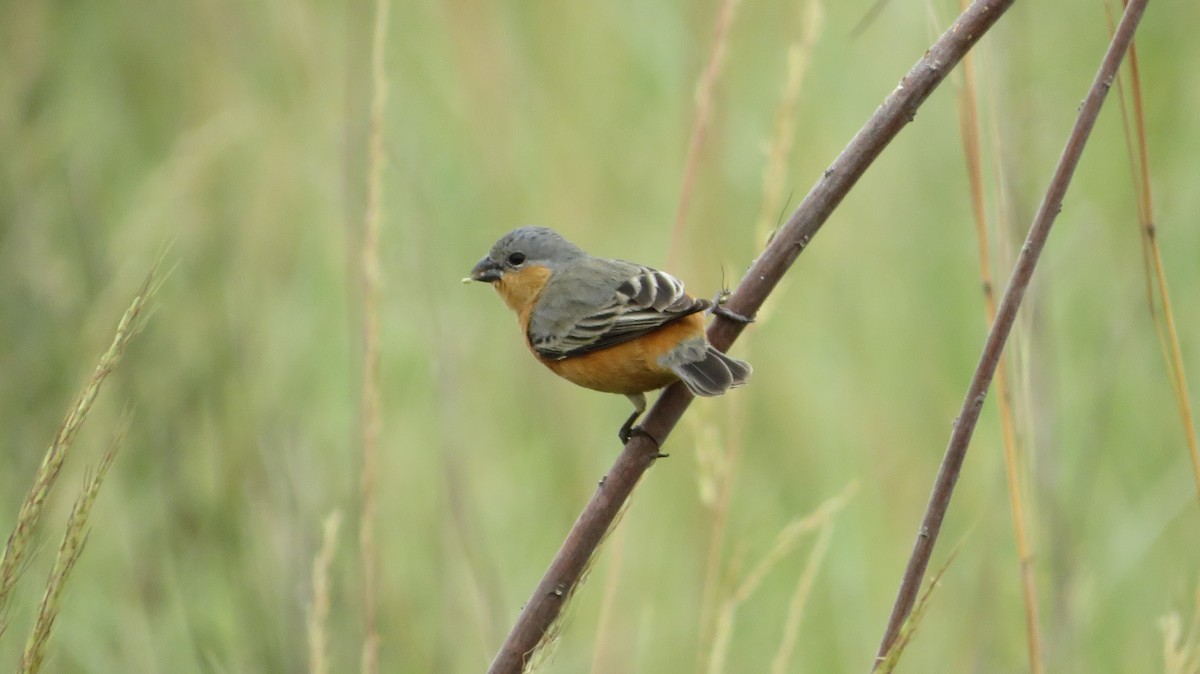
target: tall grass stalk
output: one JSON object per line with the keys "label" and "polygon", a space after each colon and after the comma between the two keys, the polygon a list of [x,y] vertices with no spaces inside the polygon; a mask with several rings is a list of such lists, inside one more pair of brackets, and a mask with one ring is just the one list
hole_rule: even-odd
{"label": "tall grass stalk", "polygon": [[154,264],[128,308],[120,319],[113,340],[88,379],[66,415],[35,476],[33,485],[22,503],[14,530],[9,537],[0,558],[0,636],[7,628],[6,616],[12,589],[21,570],[33,535],[38,525],[45,500],[54,486],[64,461],[80,428],[86,419],[105,381],[118,365],[131,339],[143,328],[149,303],[157,289],[156,276],[162,257]]}
{"label": "tall grass stalk", "polygon": [[[997,366],[995,380],[1003,446],[1003,460],[1017,552],[1026,623],[1026,640],[1030,670],[1034,674],[1043,672],[1038,605],[1033,563],[1033,549],[1028,537],[1021,476],[1020,455],[1012,395],[1004,359]],[[963,82],[958,94],[960,128],[962,136],[979,257],[980,273],[987,324],[995,323],[996,303],[992,273],[984,188],[977,90],[973,54],[968,53],[963,60]],[[967,0],[960,0],[960,5],[965,8]]]}
{"label": "tall grass stalk", "polygon": [[593,657],[590,671],[594,674],[602,674],[610,670],[610,666],[607,662],[609,648],[608,644],[617,592],[620,581],[627,537],[627,528],[622,526],[622,520],[618,520],[614,526],[613,539],[609,546],[609,564],[606,574],[593,649]]}
{"label": "tall grass stalk", "polygon": [[[740,0],[722,0],[715,23],[714,32],[705,67],[697,83],[693,109],[694,113],[675,218],[664,267],[672,270],[678,262],[695,180],[712,112],[714,93],[721,71],[727,49],[729,33],[736,17],[736,11]],[[619,583],[621,567],[618,556],[623,549],[624,533],[618,531],[617,548],[614,552],[614,563],[607,574],[603,608],[609,608],[615,592],[615,585]],[[598,639],[606,636],[606,611],[602,610],[598,631]],[[597,666],[601,655],[603,643],[598,640],[593,669]],[[705,624],[702,611],[701,625]]]}
{"label": "tall grass stalk", "polygon": [[375,674],[378,670],[378,634],[377,629],[375,521],[379,439],[381,432],[381,418],[379,322],[378,310],[380,291],[379,239],[382,215],[381,198],[384,162],[383,131],[387,86],[384,58],[390,4],[389,0],[376,0],[372,46],[372,90],[365,219],[361,258],[363,291],[363,335],[364,345],[361,412],[363,465],[362,470],[360,528],[359,535],[363,590],[364,638],[361,656],[361,671],[365,674]]}
{"label": "tall grass stalk", "polygon": [[307,615],[307,631],[309,655],[309,674],[326,674],[330,671],[328,648],[329,643],[328,620],[330,608],[330,572],[342,519],[340,511],[335,510],[326,517],[322,526],[322,544],[313,562],[312,579],[312,604]]}
{"label": "tall grass stalk", "polygon": [[[801,9],[799,36],[788,46],[786,74],[774,116],[772,137],[767,149],[767,160],[763,168],[761,209],[755,229],[756,250],[766,246],[779,211],[783,206],[783,188],[787,181],[787,162],[793,150],[796,109],[812,50],[823,26],[823,6],[820,0],[811,0]],[[701,482],[708,485],[709,498],[702,498],[713,514],[702,591],[699,626],[700,644],[709,643],[712,631],[715,627],[712,623],[728,514],[742,450],[741,433],[730,431],[727,448],[723,450],[715,442],[711,443],[710,454],[714,459],[702,468]],[[745,425],[738,398],[728,401],[731,422]],[[704,668],[704,650],[697,650],[697,672]],[[760,311],[757,318],[760,326],[767,320],[768,311]],[[697,457],[704,456],[698,447]]]}
{"label": "tall grass stalk", "polygon": [[[697,477],[701,501],[710,511],[712,519],[701,600],[701,607],[698,630],[700,644],[711,644],[715,627],[713,621],[722,570],[722,554],[726,539],[725,535],[734,487],[744,448],[745,412],[743,408],[744,396],[737,396],[723,402],[728,410],[726,431],[723,439],[714,424],[707,424],[700,420],[706,415],[699,414],[692,416],[698,463]],[[697,672],[704,670],[706,652],[697,648]],[[700,405],[707,405],[711,401],[700,401]]]}
{"label": "tall grass stalk", "polygon": [[771,667],[772,674],[783,674],[790,671],[789,665],[799,634],[799,626],[817,574],[827,554],[833,531],[833,523],[831,520],[824,523],[820,528],[817,539],[805,567],[798,580],[789,604],[787,616],[785,620],[780,645]]}
{"label": "tall grass stalk", "polygon": [[128,413],[121,421],[115,434],[92,476],[87,481],[87,485],[77,498],[67,522],[66,530],[48,580],[33,629],[27,641],[19,672],[23,674],[37,674],[44,663],[46,649],[54,623],[58,615],[63,591],[71,573],[79,559],[87,539],[87,525],[91,510],[104,480],[115,459],[118,449],[123,442],[129,427]]}
{"label": "tall grass stalk", "polygon": [[729,33],[736,16],[736,10],[740,0],[723,0],[719,10],[706,66],[697,85],[695,96],[694,117],[685,163],[681,189],[665,267],[671,270],[678,260],[695,180],[712,112],[715,87],[720,76],[728,41]]}
{"label": "tall grass stalk", "polygon": [[784,189],[788,178],[787,163],[792,154],[796,127],[795,114],[804,79],[810,63],[812,50],[822,30],[824,19],[824,9],[821,0],[809,0],[801,10],[800,36],[787,47],[787,70],[779,101],[775,111],[772,137],[767,150],[767,161],[763,169],[761,207],[755,231],[757,248],[764,247],[783,207]]}
{"label": "tall grass stalk", "polygon": [[[700,499],[711,515],[711,520],[705,567],[705,574],[701,592],[700,611],[698,623],[698,643],[702,645],[711,643],[714,626],[713,619],[722,567],[721,563],[731,499],[743,445],[740,441],[731,443],[722,443],[714,425],[693,421],[693,434],[696,439],[697,474]],[[697,652],[696,672],[704,671],[706,654],[702,647]],[[703,415],[695,415],[692,419],[700,419]],[[735,404],[733,398],[727,403]]]}
{"label": "tall grass stalk", "polygon": [[[1133,110],[1132,127],[1125,105],[1123,79],[1118,75],[1117,82],[1126,142],[1132,172],[1147,289],[1147,301],[1175,398],[1189,453],[1197,495],[1200,500],[1200,441],[1197,436],[1181,349],[1169,292],[1161,250],[1158,244],[1151,186],[1143,97],[1135,42],[1130,45],[1128,63],[1131,106]],[[1111,10],[1106,6],[1111,33],[1112,27]],[[1155,297],[1161,306],[1161,312],[1155,309]]]}
{"label": "tall grass stalk", "polygon": [[[1157,317],[1152,266],[1152,256],[1146,238],[1142,214],[1143,205],[1141,171],[1138,164],[1138,152],[1129,113],[1124,74],[1118,73],[1115,83],[1117,88],[1119,108],[1121,115],[1125,144],[1131,172],[1131,181],[1135,196],[1137,214],[1138,234],[1142,256],[1144,282],[1147,307],[1155,327],[1160,345],[1165,356],[1165,337]],[[1105,3],[1106,19],[1110,36],[1115,28],[1112,8],[1110,3]],[[1175,386],[1173,376],[1170,383]]]}

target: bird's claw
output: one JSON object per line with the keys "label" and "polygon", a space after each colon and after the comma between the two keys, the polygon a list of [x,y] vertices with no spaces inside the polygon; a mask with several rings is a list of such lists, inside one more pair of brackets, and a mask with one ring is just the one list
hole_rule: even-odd
{"label": "bird's claw", "polygon": [[746,316],[730,310],[722,305],[718,304],[711,309],[711,313],[742,324],[750,324],[755,322],[755,318]]}
{"label": "bird's claw", "polygon": [[748,317],[728,309],[725,305],[731,294],[728,291],[722,290],[714,297],[710,311],[712,314],[723,317],[732,321],[744,324],[749,324],[755,322],[755,318],[752,316]]}
{"label": "bird's claw", "polygon": [[635,419],[631,418],[618,430],[618,437],[622,445],[627,445],[633,433],[632,421]]}
{"label": "bird's claw", "polygon": [[[623,445],[628,443],[634,437],[644,437],[650,441],[656,449],[660,446],[659,441],[641,426],[633,426],[629,428],[622,427],[619,433],[619,437]],[[669,455],[658,452],[655,458],[665,458]]]}

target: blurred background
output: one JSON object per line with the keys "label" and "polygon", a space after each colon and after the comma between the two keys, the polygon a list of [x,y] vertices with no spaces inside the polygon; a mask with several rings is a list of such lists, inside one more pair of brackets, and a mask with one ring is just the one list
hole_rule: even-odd
{"label": "blurred background", "polygon": [[[372,5],[357,3],[206,0],[192,3],[3,3],[0,36],[0,533],[7,535],[47,445],[159,251],[168,243],[167,274],[148,324],[104,389],[63,470],[0,636],[0,664],[18,661],[72,500],[129,407],[133,425],[95,506],[87,548],[67,588],[47,664],[51,672],[293,672],[307,670],[306,619],[322,520],[335,510],[345,518],[331,563],[329,650],[332,672],[357,669],[364,625],[358,537],[362,304],[360,251],[365,203]],[[382,425],[377,532],[381,672],[482,672],[619,446],[614,436],[628,401],[570,386],[530,359],[511,315],[489,287],[458,283],[498,236],[521,224],[550,225],[591,252],[668,268],[703,297],[736,283],[781,215],[785,216],[957,11],[955,3],[891,3],[852,37],[871,3],[741,2],[730,28],[682,244],[667,260],[698,91],[719,11],[717,0],[573,4],[407,0],[393,5],[388,28],[381,242]],[[956,101],[958,74],[936,92],[835,213],[732,352],[756,366],[751,386],[690,408],[572,603],[545,672],[677,672],[708,666],[722,609],[790,523],[856,486],[824,531],[798,538],[728,619],[726,671],[767,671],[784,641],[789,604],[815,550],[815,571],[786,672],[866,671],[876,650],[929,490],[987,329]],[[1117,96],[1104,109],[1022,311],[1012,375],[1045,660],[1049,671],[1163,671],[1163,615],[1192,616],[1200,573],[1200,513],[1180,418],[1147,303],[1135,196]],[[1018,3],[976,49],[991,259],[1000,289],[1109,38],[1103,3]],[[1028,671],[1023,604],[994,396],[985,407],[932,567],[958,548],[899,671]],[[1200,190],[1196,190],[1200,43],[1192,38],[1200,5],[1155,3],[1143,22],[1138,42],[1158,232],[1187,374],[1200,392]],[[781,119],[794,141],[782,146],[776,128],[793,48],[808,67]],[[779,198],[763,197],[770,148],[784,148]]]}

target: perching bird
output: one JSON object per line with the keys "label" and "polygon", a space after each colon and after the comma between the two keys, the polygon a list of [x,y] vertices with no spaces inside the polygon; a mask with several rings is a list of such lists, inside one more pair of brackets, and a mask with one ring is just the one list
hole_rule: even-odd
{"label": "perching bird", "polygon": [[635,430],[632,425],[647,407],[644,393],[680,380],[697,396],[716,396],[746,383],[752,371],[751,365],[723,354],[707,342],[701,313],[714,303],[685,294],[683,283],[665,272],[619,260],[592,257],[548,227],[521,227],[501,237],[472,270],[469,279],[493,284],[509,308],[516,312],[526,343],[537,358],[555,373],[580,386],[604,392],[625,394],[636,408],[618,433],[623,444]]}

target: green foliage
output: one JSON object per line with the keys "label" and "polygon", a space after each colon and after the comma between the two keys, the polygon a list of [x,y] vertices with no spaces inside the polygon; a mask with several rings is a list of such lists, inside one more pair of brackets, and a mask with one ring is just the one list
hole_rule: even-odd
{"label": "green foliage", "polygon": [[[329,671],[355,669],[363,637],[357,539],[361,293],[358,256],[364,204],[370,5],[212,2],[202,3],[5,3],[0,16],[0,535],[12,531],[45,447],[149,264],[168,239],[176,266],[157,296],[155,315],[121,362],[62,469],[60,485],[81,485],[128,404],[137,412],[91,516],[88,543],[61,598],[44,672],[303,672],[319,523],[335,508],[347,516],[329,567]],[[613,455],[626,400],[571,387],[530,359],[510,314],[489,288],[458,282],[498,235],[522,223],[551,225],[594,253],[664,265],[693,112],[693,87],[707,57],[716,3],[439,3],[411,0],[392,6],[381,249],[383,414],[377,531],[382,672],[481,672]],[[756,365],[750,386],[691,409],[631,505],[604,661],[616,671],[685,672],[698,661],[702,589],[713,514],[700,492],[699,428],[716,428],[716,443],[742,445],[720,557],[718,602],[765,556],[777,532],[856,480],[860,491],[838,516],[805,607],[791,660],[793,671],[865,671],[874,655],[942,450],[985,334],[969,200],[952,86],[937,91],[830,220],[771,300],[769,314],[733,350]],[[1176,408],[1145,302],[1132,187],[1116,105],[1104,111],[1035,278],[1019,335],[1028,363],[1014,385],[1027,465],[1047,671],[1161,671],[1160,616],[1192,607],[1200,556],[1200,512]],[[1020,232],[993,233],[997,280],[1003,279],[1108,38],[1102,4],[1019,2],[978,50],[989,204]],[[742,3],[732,31],[680,261],[672,268],[701,296],[736,281],[754,255],[764,167],[791,43],[801,32],[796,3]],[[1025,666],[1024,617],[993,401],[988,403],[942,536],[950,542],[974,527],[928,606],[898,671],[1019,671]],[[1139,34],[1159,232],[1190,381],[1200,387],[1200,192],[1195,188],[1197,4],[1152,5]],[[846,37],[865,7],[830,2],[794,112],[796,138],[784,192],[794,204],[930,42],[926,8],[892,2],[859,39]],[[765,671],[771,664],[806,555],[787,556],[737,611],[726,671]],[[587,671],[612,551],[606,548],[572,606],[546,671]],[[53,566],[54,539],[43,525],[11,598],[0,668],[17,664]],[[44,522],[65,523],[75,494],[59,488],[45,502]],[[943,27],[958,3],[937,3]]]}

